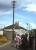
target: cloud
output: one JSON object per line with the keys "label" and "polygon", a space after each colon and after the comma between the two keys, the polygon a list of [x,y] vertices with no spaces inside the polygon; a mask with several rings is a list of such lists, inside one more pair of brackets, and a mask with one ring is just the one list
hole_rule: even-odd
{"label": "cloud", "polygon": [[0,17],[2,17],[4,15],[8,15],[12,13],[11,9],[10,11],[5,11],[7,12],[0,11]]}
{"label": "cloud", "polygon": [[36,23],[30,22],[30,24],[32,28],[32,29],[36,29]]}
{"label": "cloud", "polygon": [[[36,4],[33,4],[36,3],[36,1],[34,0],[16,0],[16,8],[18,9],[22,9],[24,12],[24,8],[23,10],[24,7],[26,11],[32,11],[36,12]],[[12,0],[0,0],[0,10],[5,11],[9,11],[11,9],[12,5],[11,1],[14,1]],[[34,1],[35,2],[33,2],[33,1]]]}
{"label": "cloud", "polygon": [[[21,9],[23,6],[25,9],[26,10],[28,11],[32,11],[36,12],[36,0],[16,0],[16,7],[17,9]],[[4,8],[3,12],[5,9],[7,10],[11,9],[12,3],[10,2],[14,0],[0,0],[0,9],[3,9]],[[24,9],[22,9],[23,11],[24,11]],[[25,7],[26,7],[27,8],[25,8]]]}
{"label": "cloud", "polygon": [[[23,12],[22,11],[26,10],[24,11],[32,12],[36,12],[36,0],[15,0],[17,1],[16,4],[16,8],[17,10],[19,9],[20,11],[20,8],[22,13],[25,13]],[[11,0],[0,0],[0,17],[4,15],[11,14],[12,13],[11,10]],[[18,15],[15,15],[16,17],[20,17],[20,19],[18,18],[19,19],[16,18],[15,22],[16,21],[20,20],[18,21],[20,21],[20,25],[22,25],[22,23],[24,27],[24,24],[21,22],[23,21],[24,22],[24,19],[27,19],[25,21],[28,20],[28,21],[31,20],[26,18],[21,14],[18,14],[17,13],[19,13],[18,10],[17,12],[16,14]],[[33,28],[36,28],[36,24],[32,22],[31,24]]]}
{"label": "cloud", "polygon": [[[0,0],[0,5],[1,5],[1,7],[5,7],[6,9],[10,7],[11,8],[10,6],[12,6],[12,3],[11,2],[12,0]],[[30,0],[27,0],[27,1],[26,0],[16,0],[16,5],[18,8],[24,7],[26,4],[30,3]],[[9,6],[9,7],[8,7]]]}
{"label": "cloud", "polygon": [[8,11],[12,8],[8,5],[4,4],[0,4],[0,11]]}
{"label": "cloud", "polygon": [[26,11],[35,12],[36,12],[36,4],[31,4],[27,5]]}
{"label": "cloud", "polygon": [[26,5],[31,3],[31,0],[16,0],[16,4],[18,8],[16,9],[21,9],[22,7],[26,7]]}
{"label": "cloud", "polygon": [[0,3],[8,5],[6,4],[10,4],[11,0],[0,0]]}
{"label": "cloud", "polygon": [[22,9],[20,10],[25,11],[23,10],[31,12],[36,12],[36,0],[19,0],[21,1],[18,0],[18,8],[16,9]]}

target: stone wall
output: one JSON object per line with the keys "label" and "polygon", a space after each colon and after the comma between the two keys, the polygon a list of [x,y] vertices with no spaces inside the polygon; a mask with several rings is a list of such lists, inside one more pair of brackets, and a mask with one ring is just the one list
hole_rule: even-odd
{"label": "stone wall", "polygon": [[8,39],[12,40],[12,31],[5,31],[4,30],[3,35],[7,36]]}

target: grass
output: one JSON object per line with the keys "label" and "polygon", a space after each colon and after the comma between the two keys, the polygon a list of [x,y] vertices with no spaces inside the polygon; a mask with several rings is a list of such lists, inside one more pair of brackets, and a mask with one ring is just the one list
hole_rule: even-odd
{"label": "grass", "polygon": [[8,40],[6,36],[1,36],[0,34],[0,45],[6,43]]}

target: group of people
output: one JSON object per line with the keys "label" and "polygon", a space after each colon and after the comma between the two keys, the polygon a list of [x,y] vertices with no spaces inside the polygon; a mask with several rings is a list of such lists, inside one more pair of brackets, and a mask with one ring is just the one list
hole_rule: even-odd
{"label": "group of people", "polygon": [[21,37],[18,33],[15,38],[15,43],[17,48],[20,47],[24,47],[25,45],[26,42],[27,44],[27,37],[26,36],[22,34]]}
{"label": "group of people", "polygon": [[28,35],[26,34],[27,35],[22,34],[21,37],[18,33],[15,38],[15,43],[17,48],[22,47],[26,48],[24,47],[28,46],[29,43],[29,46],[32,46],[32,36],[30,34],[29,39],[30,40],[27,39]]}

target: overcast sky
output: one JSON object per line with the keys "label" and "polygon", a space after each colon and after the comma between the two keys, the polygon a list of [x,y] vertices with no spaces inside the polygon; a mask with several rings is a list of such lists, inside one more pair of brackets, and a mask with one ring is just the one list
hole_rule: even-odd
{"label": "overcast sky", "polygon": [[[27,28],[25,27],[27,27],[26,23],[29,23],[32,27],[32,28],[36,29],[36,0],[16,0],[15,11],[15,22],[18,21],[19,21],[20,26]],[[12,20],[13,16],[13,11],[11,7],[12,7],[12,3],[10,2],[13,0],[0,0],[0,24],[4,26],[4,25],[7,26],[12,24],[13,18]]]}

